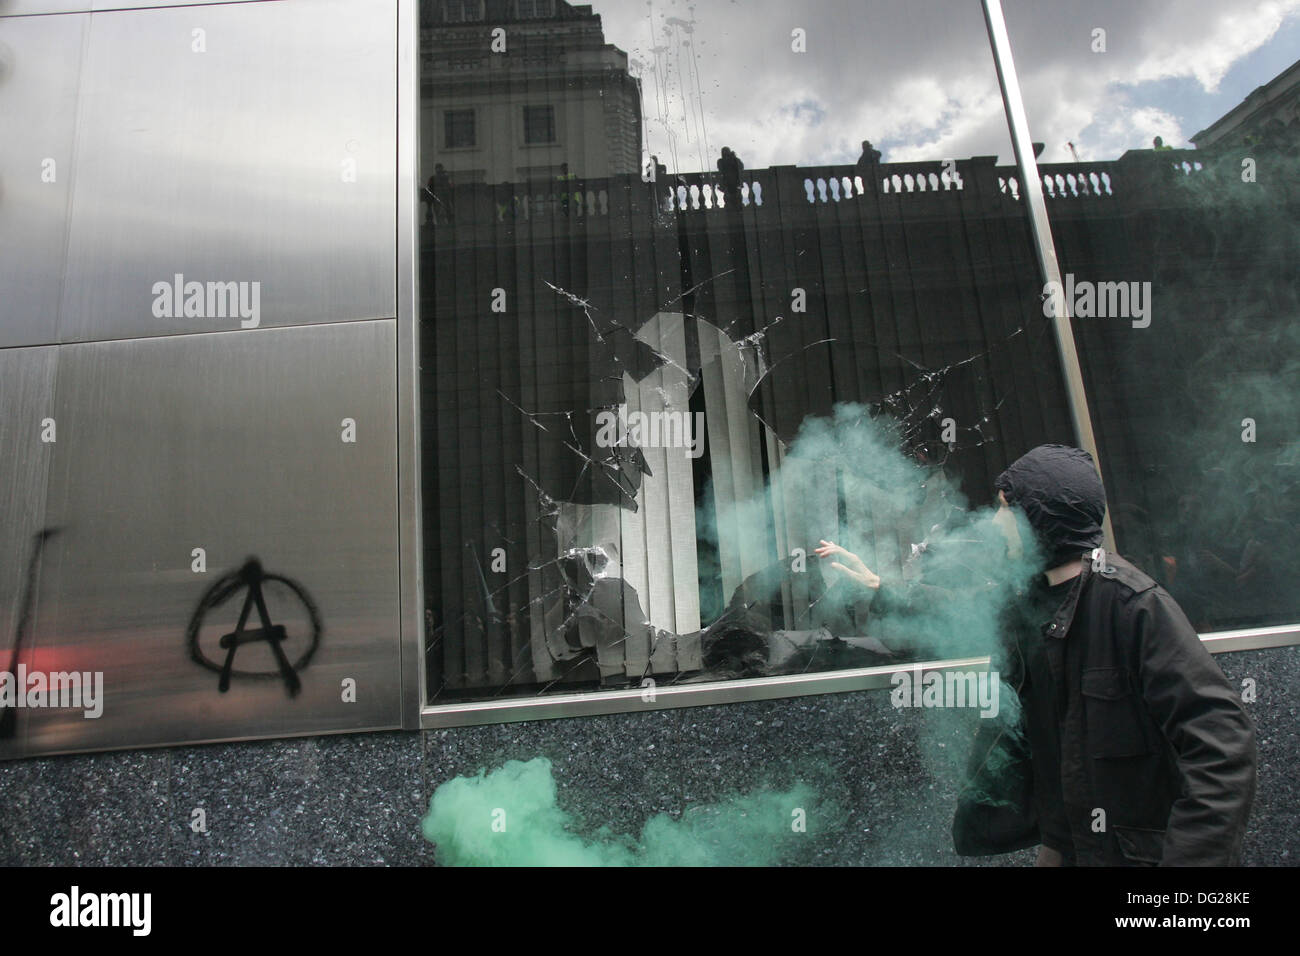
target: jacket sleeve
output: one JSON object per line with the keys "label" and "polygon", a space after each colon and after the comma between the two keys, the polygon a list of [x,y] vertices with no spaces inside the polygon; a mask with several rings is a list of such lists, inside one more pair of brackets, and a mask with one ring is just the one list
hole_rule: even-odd
{"label": "jacket sleeve", "polygon": [[887,580],[875,592],[870,606],[873,613],[884,615],[901,615],[921,613],[928,608],[941,605],[955,598],[957,593],[948,589],[916,582],[906,584]]}
{"label": "jacket sleeve", "polygon": [[1256,730],[1238,694],[1225,677],[1172,597],[1158,586],[1137,596],[1134,623],[1143,695],[1147,707],[1175,752],[1183,786],[1167,820],[1161,865],[1236,865],[1256,787]]}

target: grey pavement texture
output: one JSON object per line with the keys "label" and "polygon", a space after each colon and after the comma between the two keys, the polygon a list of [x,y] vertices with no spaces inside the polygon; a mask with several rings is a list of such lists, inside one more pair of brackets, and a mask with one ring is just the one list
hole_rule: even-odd
{"label": "grey pavement texture", "polygon": [[[893,710],[885,690],[727,705],[429,731],[344,735],[31,759],[0,764],[0,865],[421,865],[435,863],[434,848],[421,836],[420,821],[435,788],[454,777],[544,755],[552,761],[560,806],[575,817],[581,833],[603,826],[635,836],[649,818],[761,788],[781,789],[802,781],[836,811],[827,827],[810,820],[808,838],[785,858],[791,863],[843,865],[1027,865],[1033,851],[974,860],[952,853],[948,827],[967,744],[979,718],[971,711]],[[1250,705],[1259,728],[1260,784],[1242,861],[1249,865],[1295,865],[1300,851],[1300,647],[1220,655],[1217,662],[1236,684],[1253,679],[1257,700]],[[196,810],[201,810],[205,831],[195,832]]]}

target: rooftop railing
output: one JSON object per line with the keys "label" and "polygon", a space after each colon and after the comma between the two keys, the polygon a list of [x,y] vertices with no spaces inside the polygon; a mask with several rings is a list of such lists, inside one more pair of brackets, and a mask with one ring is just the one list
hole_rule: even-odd
{"label": "rooftop railing", "polygon": [[[973,157],[969,159],[848,166],[782,166],[744,170],[738,183],[728,185],[717,171],[670,174],[654,183],[635,175],[453,187],[427,210],[426,224],[453,226],[500,224],[509,222],[581,224],[615,215],[639,214],[666,222],[677,216],[724,216],[737,213],[760,222],[769,217],[780,218],[800,210],[861,208],[865,214],[905,215],[909,208],[930,210],[943,206],[1019,204],[1023,187],[1016,165],[997,165],[994,157]],[[1217,183],[1213,161],[1190,151],[1132,151],[1117,160],[1039,165],[1044,195],[1050,204],[1084,205],[1119,200],[1132,204],[1160,202],[1173,195],[1168,189],[1184,178]]]}

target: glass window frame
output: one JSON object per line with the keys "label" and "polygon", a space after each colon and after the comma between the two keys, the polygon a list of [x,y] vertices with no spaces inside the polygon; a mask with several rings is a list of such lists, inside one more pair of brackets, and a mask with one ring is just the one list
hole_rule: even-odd
{"label": "glass window frame", "polygon": [[[898,671],[939,672],[987,668],[988,657],[939,660],[804,674],[665,686],[649,696],[639,689],[597,690],[542,697],[531,696],[429,705],[427,697],[423,610],[424,582],[421,564],[423,519],[420,503],[418,252],[419,247],[417,181],[415,170],[419,169],[418,116],[420,107],[418,61],[419,14],[414,0],[399,0],[408,46],[404,74],[398,78],[407,96],[399,132],[404,189],[400,197],[399,286],[400,367],[398,384],[405,400],[399,403],[400,430],[405,456],[399,475],[402,497],[402,588],[405,608],[402,621],[404,726],[427,729],[731,703],[890,688]],[[1300,645],[1300,622],[1201,634],[1202,641],[1213,654]],[[1042,194],[1032,154],[1017,157],[1021,184],[1031,184]],[[558,145],[558,118],[552,113],[556,139],[548,143],[522,143],[530,148]],[[992,6],[1001,16],[1001,0],[982,0],[987,15]],[[990,36],[992,54],[1001,76],[1002,57]],[[1017,98],[1020,90],[1013,75],[1010,82]],[[521,140],[527,137],[521,110]],[[1036,252],[1043,255],[1042,243],[1036,243]]]}

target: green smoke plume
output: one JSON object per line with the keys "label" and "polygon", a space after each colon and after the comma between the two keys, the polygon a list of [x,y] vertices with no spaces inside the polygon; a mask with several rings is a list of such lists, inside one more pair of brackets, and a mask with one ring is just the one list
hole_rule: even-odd
{"label": "green smoke plume", "polygon": [[[717,510],[703,509],[698,526],[702,553],[763,554],[772,565],[790,567],[789,557],[778,553],[774,525],[787,529],[788,549],[809,554],[806,573],[818,579],[803,592],[817,607],[795,606],[786,627],[827,626],[835,635],[880,637],[900,657],[983,655],[998,650],[1002,634],[1002,613],[1044,566],[1037,542],[1022,513],[1012,512],[1022,546],[1019,554],[1009,554],[1007,538],[994,520],[995,508],[970,509],[967,499],[939,467],[921,465],[903,451],[896,423],[856,403],[839,403],[828,416],[807,418],[760,493],[739,499],[720,498],[710,487],[705,500]],[[860,556],[885,582],[880,595],[843,576],[812,554],[821,539],[832,540]],[[788,585],[799,572],[789,572]]]}
{"label": "green smoke plume", "polygon": [[820,801],[812,789],[800,783],[785,791],[760,790],[727,798],[715,804],[687,808],[678,820],[661,813],[645,823],[638,840],[602,827],[584,836],[579,820],[559,806],[551,762],[543,756],[526,762],[513,760],[492,771],[454,778],[436,789],[422,823],[423,836],[435,845],[438,864],[452,866],[764,866],[783,862],[808,844],[811,836],[828,828],[834,809]]}

